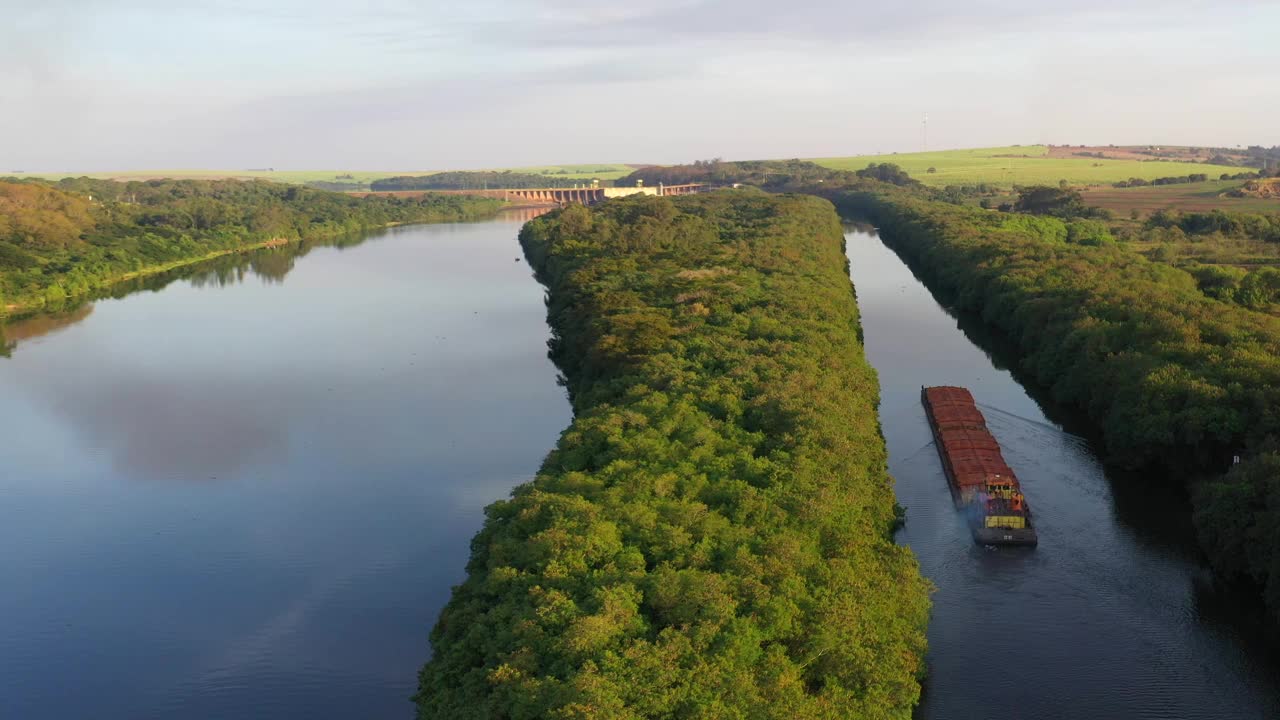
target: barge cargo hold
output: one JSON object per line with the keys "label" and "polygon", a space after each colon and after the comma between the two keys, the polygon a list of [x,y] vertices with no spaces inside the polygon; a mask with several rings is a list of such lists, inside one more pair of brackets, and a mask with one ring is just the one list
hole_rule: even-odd
{"label": "barge cargo hold", "polygon": [[968,514],[975,542],[991,545],[1035,545],[1039,540],[1032,523],[1032,515],[1015,474],[1005,461],[998,444],[987,428],[984,417],[978,409],[970,392],[964,387],[922,387],[922,401],[954,500]]}

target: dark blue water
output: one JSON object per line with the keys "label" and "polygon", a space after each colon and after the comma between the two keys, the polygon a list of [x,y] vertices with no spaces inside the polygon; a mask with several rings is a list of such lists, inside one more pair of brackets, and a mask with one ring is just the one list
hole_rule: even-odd
{"label": "dark blue water", "polygon": [[[999,339],[988,337],[979,323],[947,313],[895,254],[872,235],[856,232],[847,235],[851,272],[859,296],[868,358],[878,370],[882,391],[881,416],[900,502],[908,508],[907,523],[898,540],[913,548],[924,572],[937,586],[930,630],[930,673],[918,717],[931,719],[1259,719],[1280,717],[1280,664],[1255,633],[1259,627],[1248,606],[1239,607],[1215,588],[1194,546],[1185,498],[1158,479],[1108,473],[1087,441],[1065,429],[1058,410],[1032,396],[1007,368],[1013,360],[999,356]],[[1036,549],[984,548],[973,543],[962,517],[955,511],[919,399],[921,385],[962,385],[972,390],[1036,514],[1040,543]]]}
{"label": "dark blue water", "polygon": [[71,313],[10,326],[11,356],[0,365],[0,718],[409,718],[417,670],[429,655],[428,632],[462,571],[484,507],[530,477],[569,420],[569,408],[547,358],[543,292],[519,257],[516,221],[396,228],[349,249],[319,248],[296,260],[289,253],[259,254],[254,261]]}

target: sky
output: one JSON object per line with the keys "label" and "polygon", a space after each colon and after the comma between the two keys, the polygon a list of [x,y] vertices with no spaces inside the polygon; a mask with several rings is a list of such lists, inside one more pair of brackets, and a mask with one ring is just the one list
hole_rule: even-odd
{"label": "sky", "polygon": [[1273,0],[1074,0],[1070,2],[971,0],[353,0],[0,0],[0,170],[101,172],[146,168],[417,170],[602,162],[670,163],[717,157],[732,159],[822,157],[923,149],[922,118],[928,114],[928,146],[933,149],[1042,143],[1091,144],[1280,145],[1280,41],[1280,3]]}

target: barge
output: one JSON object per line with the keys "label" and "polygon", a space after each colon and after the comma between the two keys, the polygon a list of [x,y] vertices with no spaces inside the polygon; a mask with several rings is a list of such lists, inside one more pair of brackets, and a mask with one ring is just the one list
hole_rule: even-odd
{"label": "barge", "polygon": [[988,545],[1035,545],[1038,541],[1030,510],[1015,474],[1003,458],[999,445],[987,428],[984,417],[975,404],[972,394],[966,388],[942,386],[938,387],[922,387],[922,400],[946,477],[957,506],[967,512],[975,541]]}

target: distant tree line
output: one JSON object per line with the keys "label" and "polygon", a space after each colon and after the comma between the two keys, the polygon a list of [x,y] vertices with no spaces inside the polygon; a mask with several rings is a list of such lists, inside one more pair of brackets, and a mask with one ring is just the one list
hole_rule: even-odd
{"label": "distant tree line", "polygon": [[[369,186],[374,191],[454,190],[549,188],[569,188],[587,185],[592,180],[581,178],[568,178],[556,176],[508,171],[456,171],[417,176],[400,176],[375,180]],[[610,183],[601,182],[602,186]]]}
{"label": "distant tree line", "polygon": [[[1174,176],[1157,178],[1150,180],[1135,177],[1130,179],[1113,183],[1113,187],[1121,188],[1170,185],[1206,182],[1210,179],[1207,173],[1194,173],[1184,176]],[[1258,178],[1261,174],[1254,172],[1242,172],[1233,174],[1229,173],[1223,173],[1217,178],[1221,180],[1245,180]]]}
{"label": "distant tree line", "polygon": [[1120,188],[1152,186],[1159,186],[1177,184],[1198,183],[1208,181],[1209,177],[1206,173],[1193,173],[1185,176],[1174,176],[1157,178],[1150,180],[1135,177],[1124,181],[1119,181],[1113,184],[1113,187]]}
{"label": "distant tree line", "polygon": [[330,181],[316,180],[306,182],[305,186],[316,189],[334,192],[356,192],[369,190],[369,184],[352,179],[353,180],[334,180]]}
{"label": "distant tree line", "polygon": [[668,185],[699,183],[715,185],[741,184],[772,188],[782,184],[818,183],[841,180],[853,175],[845,171],[833,170],[808,161],[796,160],[780,160],[728,162],[717,159],[698,161],[689,165],[663,166],[653,166],[641,168],[616,182],[620,186],[633,186],[639,181],[652,186],[660,183]]}
{"label": "distant tree line", "polygon": [[33,181],[0,181],[0,310],[31,310],[103,288],[119,279],[221,253],[253,247],[272,240],[286,241],[333,237],[396,223],[462,220],[494,212],[501,204],[497,201],[447,196],[359,198],[297,186],[258,181],[157,180],[125,183],[72,177],[53,184]]}
{"label": "distant tree line", "polygon": [[456,588],[432,635],[433,657],[420,674],[418,717],[455,720],[570,718],[909,718],[920,693],[930,592],[909,550],[894,544],[889,533],[899,520],[877,417],[877,377],[864,358],[856,304],[849,287],[840,223],[830,204],[815,198],[740,191],[676,198],[628,198],[589,208],[574,205],[526,224],[520,241],[548,295],[551,355],[563,373],[576,416],[533,481],[488,508],[485,527],[473,541],[467,579]]}

